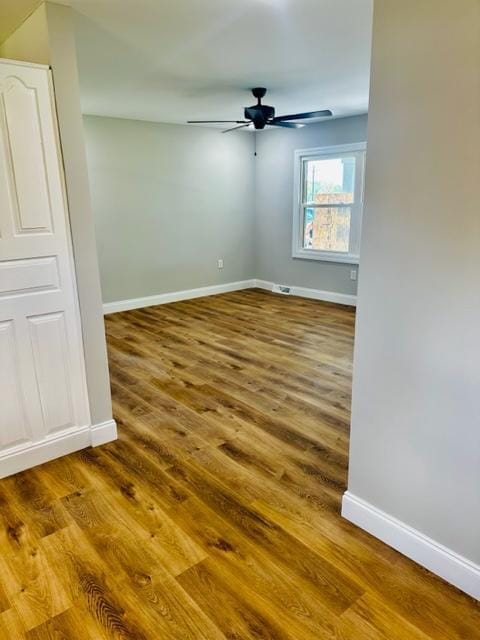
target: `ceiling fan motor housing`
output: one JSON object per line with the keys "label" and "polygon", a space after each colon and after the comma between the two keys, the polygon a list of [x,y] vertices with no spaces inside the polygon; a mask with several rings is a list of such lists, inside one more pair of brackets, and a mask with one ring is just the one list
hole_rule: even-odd
{"label": "ceiling fan motor housing", "polygon": [[244,113],[245,119],[252,120],[256,129],[263,129],[265,126],[268,120],[274,118],[275,114],[275,110],[273,107],[266,105],[256,105],[249,107],[245,108]]}

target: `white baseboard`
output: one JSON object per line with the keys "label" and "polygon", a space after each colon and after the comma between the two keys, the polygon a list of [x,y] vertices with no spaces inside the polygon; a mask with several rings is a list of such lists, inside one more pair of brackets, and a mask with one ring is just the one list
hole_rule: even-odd
{"label": "white baseboard", "polygon": [[103,304],[103,308],[104,314],[108,314],[123,311],[163,304],[213,295],[235,291],[254,287],[255,279],[247,280],[203,287],[187,290],[178,291],[143,297],[112,302]]}
{"label": "white baseboard", "polygon": [[[138,298],[122,300],[103,304],[104,315],[113,313],[174,302],[252,288],[259,288],[272,291],[274,283],[256,279],[241,281],[167,293]],[[332,292],[293,286],[291,290],[291,295],[325,301],[352,306],[356,306],[356,296]]]}
{"label": "white baseboard", "polygon": [[342,507],[342,516],[432,572],[471,596],[480,600],[480,566],[463,557],[407,525],[347,491],[343,496]]}
{"label": "white baseboard", "polygon": [[115,420],[111,419],[111,420],[91,426],[91,445],[94,447],[113,441],[117,439],[117,426]]}
{"label": "white baseboard", "polygon": [[117,438],[116,422],[111,420],[96,425],[70,429],[51,436],[40,442],[21,445],[0,455],[0,479],[9,476],[87,447],[100,445]]}
{"label": "white baseboard", "polygon": [[[354,295],[345,294],[329,291],[295,286],[291,286],[282,282],[280,284],[290,288],[290,295],[313,299],[323,301],[331,302],[344,305],[352,306],[356,306],[357,302],[357,297]],[[255,284],[256,287],[267,290],[272,291],[275,283],[267,281],[256,279]]]}

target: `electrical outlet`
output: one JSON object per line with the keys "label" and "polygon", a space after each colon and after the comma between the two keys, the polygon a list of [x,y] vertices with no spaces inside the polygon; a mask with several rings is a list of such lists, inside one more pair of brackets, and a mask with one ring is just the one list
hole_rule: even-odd
{"label": "electrical outlet", "polygon": [[356,269],[352,269],[350,272],[350,278],[352,281],[356,281],[357,279],[357,271]]}
{"label": "electrical outlet", "polygon": [[217,260],[217,263],[218,269],[223,269],[224,265],[224,262],[222,258],[221,258]]}

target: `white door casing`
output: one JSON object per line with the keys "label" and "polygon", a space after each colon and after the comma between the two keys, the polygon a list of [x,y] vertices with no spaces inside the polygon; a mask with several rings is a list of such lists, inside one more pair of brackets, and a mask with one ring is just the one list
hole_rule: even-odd
{"label": "white door casing", "polygon": [[[48,443],[91,426],[90,421],[79,310],[60,150],[50,70],[45,67],[0,61],[0,477],[12,471],[2,469],[2,462],[19,452],[45,444],[42,460],[48,459]],[[58,447],[52,447],[52,457],[58,456]]]}

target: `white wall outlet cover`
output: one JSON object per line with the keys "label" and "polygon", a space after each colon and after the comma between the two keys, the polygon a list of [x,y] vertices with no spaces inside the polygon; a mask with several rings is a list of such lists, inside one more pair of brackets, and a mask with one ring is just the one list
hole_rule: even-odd
{"label": "white wall outlet cover", "polygon": [[350,279],[353,281],[357,280],[357,271],[356,269],[352,269],[350,272]]}
{"label": "white wall outlet cover", "polygon": [[222,269],[224,267],[224,263],[223,259],[218,259],[217,261],[217,265],[219,269]]}

